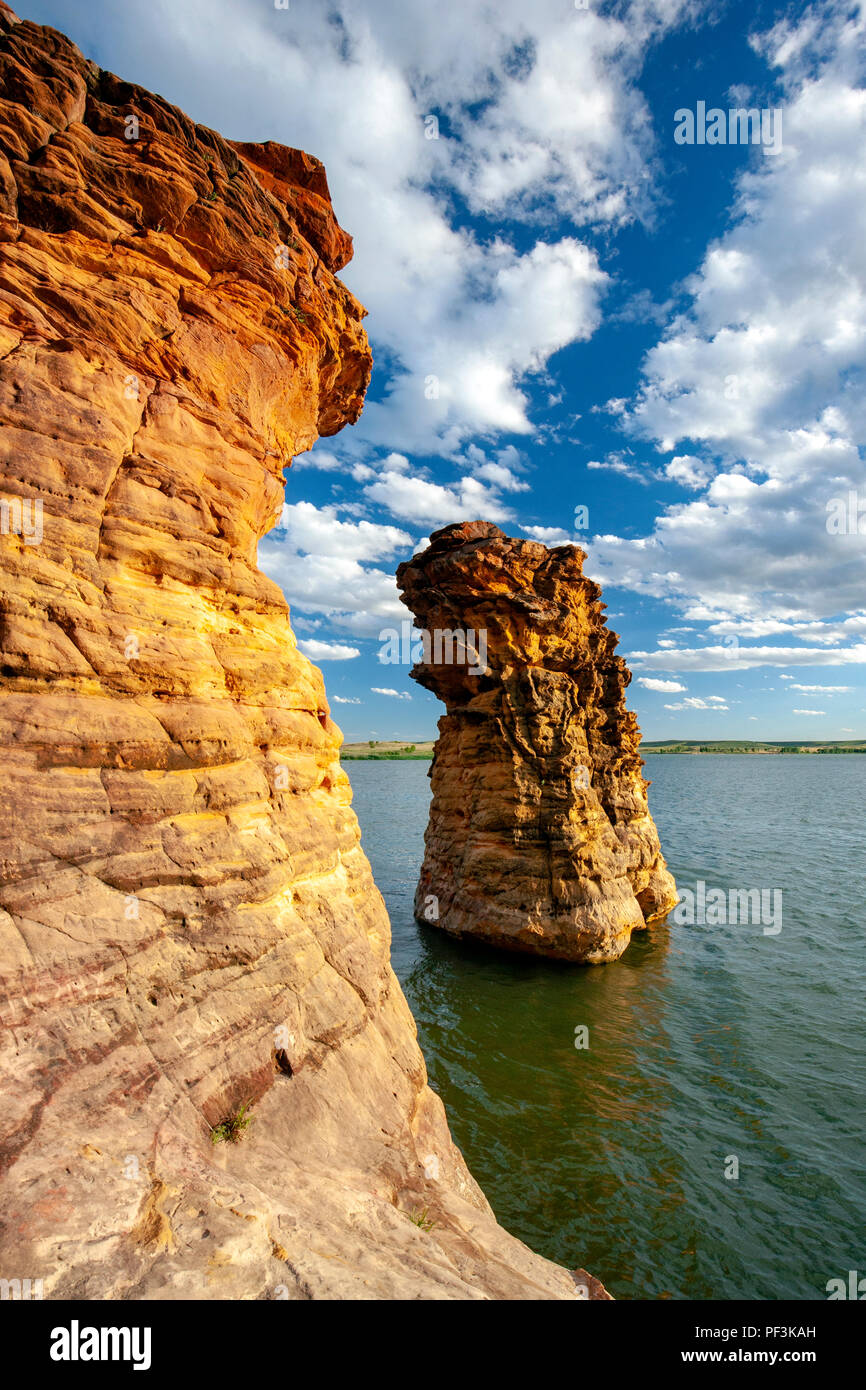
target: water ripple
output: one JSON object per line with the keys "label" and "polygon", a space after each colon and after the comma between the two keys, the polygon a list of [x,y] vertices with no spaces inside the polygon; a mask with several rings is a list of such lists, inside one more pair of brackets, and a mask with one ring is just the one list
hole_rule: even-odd
{"label": "water ripple", "polygon": [[[364,845],[392,916],[394,964],[414,1013],[433,1084],[445,1101],[454,1135],[501,1221],[535,1249],[565,1264],[594,1269],[618,1298],[824,1298],[827,1279],[866,1268],[863,1097],[866,1090],[863,801],[866,790],[866,757],[647,757],[651,804],[669,863],[680,887],[777,888],[783,892],[782,931],[765,936],[760,926],[688,927],[654,923],[615,965],[582,969],[504,956],[416,925],[411,911],[430,799],[425,762],[348,764]],[[589,1049],[574,1049],[575,1026],[589,1028]]]}

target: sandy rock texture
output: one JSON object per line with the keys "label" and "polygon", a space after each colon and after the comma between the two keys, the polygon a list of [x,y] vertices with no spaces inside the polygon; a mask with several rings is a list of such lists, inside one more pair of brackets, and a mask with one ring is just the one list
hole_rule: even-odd
{"label": "sandy rock texture", "polygon": [[[471,936],[503,948],[579,962],[600,963],[620,957],[634,932],[671,909],[678,899],[648,807],[636,719],[626,708],[625,691],[631,678],[623,659],[615,654],[617,635],[605,626],[600,587],[582,574],[584,553],[572,544],[550,549],[539,543],[509,538],[495,526],[481,521],[450,526],[432,534],[430,546],[398,569],[398,583],[418,629],[431,633],[430,646],[410,674],[446,703],[430,772],[433,794],[424,861],[416,896],[416,917],[453,934]],[[436,647],[436,633],[465,633],[464,647],[449,638]]]}
{"label": "sandy rock texture", "polygon": [[[42,1279],[46,1298],[133,1299],[580,1299],[588,1286],[503,1232],[451,1139],[440,1099],[429,1089],[412,1018],[389,963],[389,922],[362,849],[321,674],[297,649],[281,591],[256,569],[256,543],[280,513],[284,470],[296,453],[358,418],[372,365],[359,304],[335,276],[352,249],[334,216],[320,162],[276,145],[233,145],[157,97],[96,68],[60,33],[19,20],[0,6],[0,402],[2,489],[0,664],[5,816],[0,831],[0,1277]],[[249,1103],[252,1122],[239,1143],[212,1144],[210,1131]]]}

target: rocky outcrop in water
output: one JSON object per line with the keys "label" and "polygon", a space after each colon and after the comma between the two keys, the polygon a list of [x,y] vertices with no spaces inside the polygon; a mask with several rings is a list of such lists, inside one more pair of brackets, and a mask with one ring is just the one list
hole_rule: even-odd
{"label": "rocky outcrop in water", "polygon": [[429,1089],[411,1015],[389,963],[389,921],[363,852],[321,675],[297,649],[281,592],[256,569],[256,543],[280,513],[284,470],[296,453],[358,417],[371,363],[360,306],[335,275],[352,250],[331,209],[323,166],[295,149],[231,144],[158,98],[95,67],[60,33],[18,20],[0,5],[0,408],[3,482],[0,735],[5,746],[4,813],[0,847],[0,1277],[36,1281],[51,1298],[580,1298],[600,1291],[534,1254],[500,1228],[451,1139],[440,1099]]}
{"label": "rocky outcrop in water", "polygon": [[605,626],[600,588],[582,574],[583,552],[571,545],[549,549],[540,543],[509,538],[495,526],[481,521],[450,526],[432,534],[430,546],[398,569],[398,586],[428,644],[411,675],[446,703],[431,769],[433,795],[424,861],[416,897],[416,917],[455,935],[475,937],[498,947],[593,964],[616,959],[626,949],[632,933],[671,909],[678,899],[648,807],[636,720],[624,701],[630,674],[615,650],[618,637]]}

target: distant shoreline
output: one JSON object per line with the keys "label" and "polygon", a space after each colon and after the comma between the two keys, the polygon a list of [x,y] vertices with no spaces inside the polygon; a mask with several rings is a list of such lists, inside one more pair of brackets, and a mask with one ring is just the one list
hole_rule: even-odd
{"label": "distant shoreline", "polygon": [[405,754],[399,753],[375,754],[349,753],[340,754],[343,761],[361,760],[382,761],[393,761],[397,760],[408,761],[416,760],[425,761],[431,761],[433,754]]}
{"label": "distant shoreline", "polygon": [[[760,755],[808,754],[821,755],[866,754],[866,739],[842,742],[806,743],[784,742],[775,743],[724,741],[712,741],[642,742],[640,751],[647,754],[672,755],[716,755],[721,754]],[[430,740],[413,743],[401,743],[395,740],[375,741],[348,743],[343,746],[341,757],[344,761],[361,760],[396,761],[413,760],[431,760],[435,741]]]}
{"label": "distant shoreline", "polygon": [[737,754],[757,755],[818,754],[833,755],[866,753],[866,739],[860,740],[805,743],[792,742],[709,741],[691,740],[663,742],[644,741],[640,746],[642,752],[660,754]]}
{"label": "distant shoreline", "polygon": [[344,744],[340,754],[343,760],[428,760],[432,758],[435,740],[429,739],[414,742],[394,740],[369,740],[361,742],[348,742]]}

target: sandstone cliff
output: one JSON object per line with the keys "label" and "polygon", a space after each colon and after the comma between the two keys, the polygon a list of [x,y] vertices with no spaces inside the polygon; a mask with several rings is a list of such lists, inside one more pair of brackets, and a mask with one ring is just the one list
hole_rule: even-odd
{"label": "sandstone cliff", "polygon": [[[678,900],[648,808],[636,720],[624,702],[630,674],[615,650],[617,636],[605,626],[599,586],[582,575],[583,552],[573,545],[549,549],[540,543],[510,539],[488,522],[453,525],[431,535],[431,546],[398,569],[398,584],[417,625],[434,639],[410,674],[446,703],[431,771],[433,795],[424,861],[416,897],[416,916],[455,935],[470,935],[504,948],[591,963],[613,960],[624,952],[633,931],[670,910]],[[435,633],[466,632],[465,651],[450,640],[435,647]]]}
{"label": "sandstone cliff", "polygon": [[[95,67],[60,33],[17,20],[4,5],[0,11],[0,399],[3,485],[0,737],[4,745],[4,817],[0,850],[0,1045],[4,1083],[0,1120],[0,1276],[43,1280],[46,1298],[581,1298],[575,1279],[502,1232],[451,1140],[440,1100],[428,1087],[412,1018],[389,964],[389,922],[362,850],[321,675],[297,650],[282,594],[256,567],[256,543],[280,512],[284,468],[299,451],[358,417],[371,363],[360,306],[335,276],[352,249],[332,214],[323,167],[301,151],[231,144],[158,98]],[[241,1143],[213,1144],[212,1130],[250,1102],[253,1121]]]}

